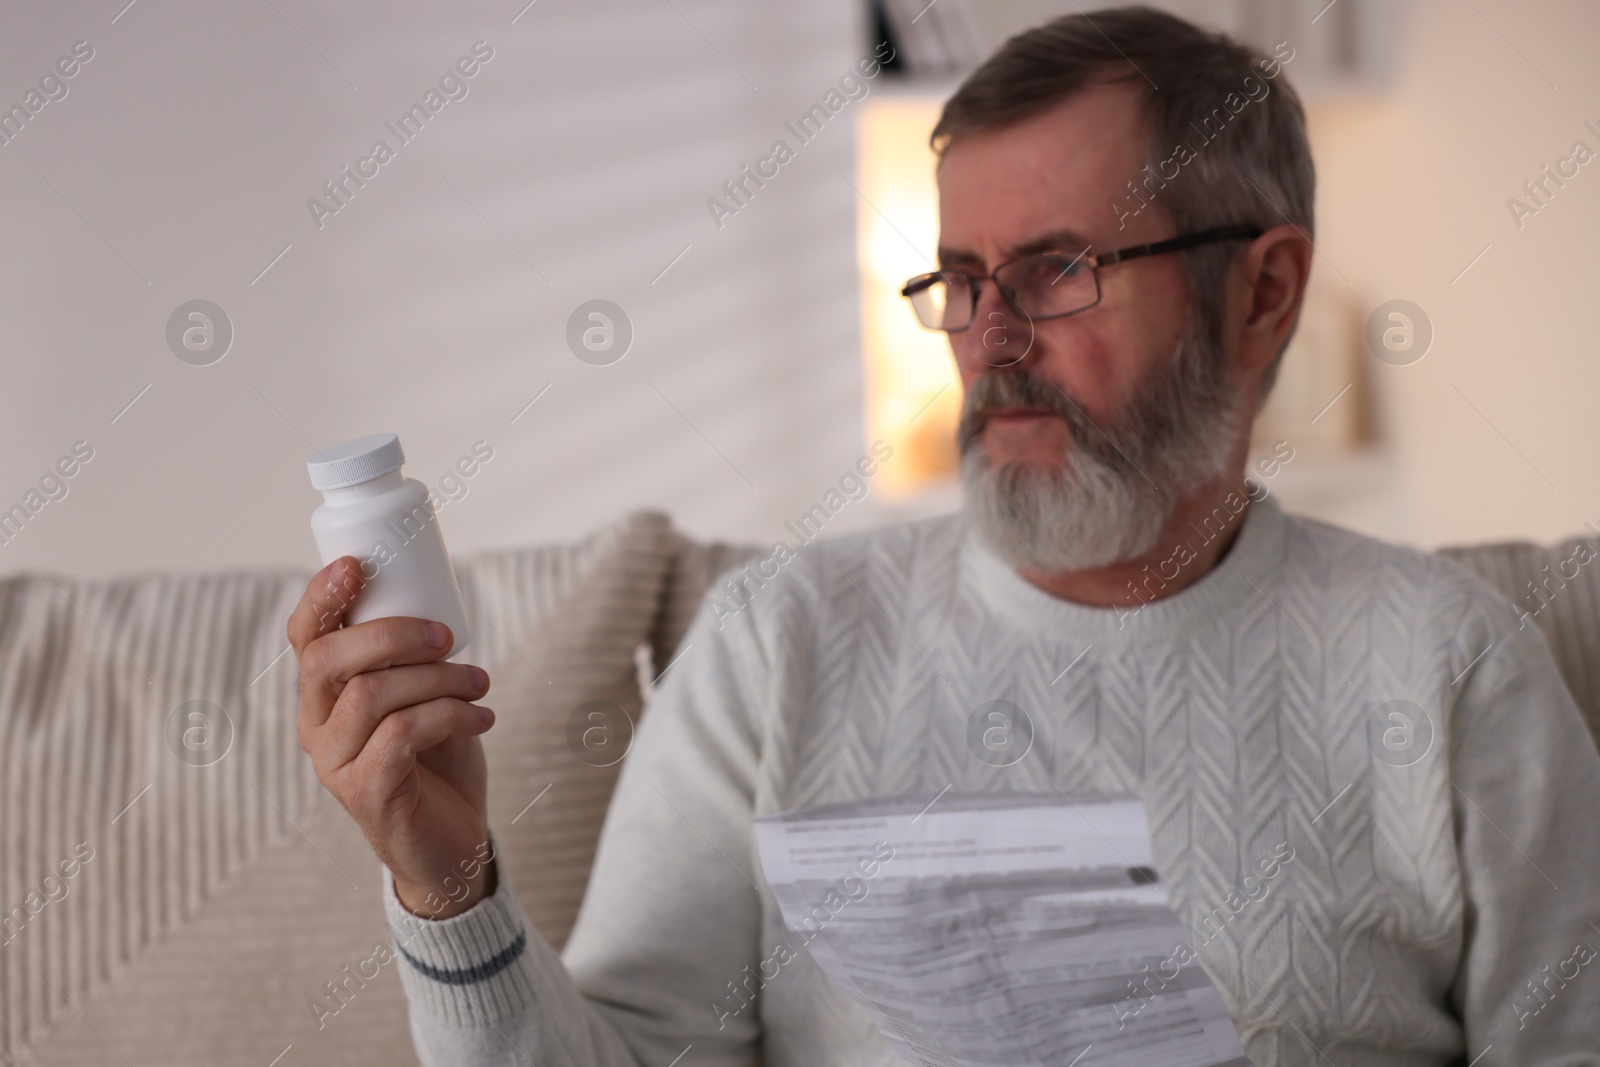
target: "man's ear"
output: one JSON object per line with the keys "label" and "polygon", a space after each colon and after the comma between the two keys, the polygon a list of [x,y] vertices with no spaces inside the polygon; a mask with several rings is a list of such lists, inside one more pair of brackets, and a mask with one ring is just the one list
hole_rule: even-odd
{"label": "man's ear", "polygon": [[1314,250],[1311,242],[1299,227],[1286,223],[1265,231],[1250,244],[1241,258],[1245,296],[1242,319],[1239,324],[1239,370],[1263,371],[1285,344],[1295,324],[1304,296]]}

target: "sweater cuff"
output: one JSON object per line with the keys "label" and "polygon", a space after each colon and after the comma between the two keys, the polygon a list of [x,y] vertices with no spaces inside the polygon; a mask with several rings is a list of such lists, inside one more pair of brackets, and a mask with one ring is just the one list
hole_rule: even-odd
{"label": "sweater cuff", "polygon": [[505,865],[496,859],[497,890],[463,913],[441,921],[414,915],[397,900],[392,872],[384,867],[383,888],[384,909],[399,958],[401,980],[413,1015],[426,1014],[453,1028],[478,1028],[529,1014],[535,1000],[530,955],[549,950],[529,924],[513,891]]}

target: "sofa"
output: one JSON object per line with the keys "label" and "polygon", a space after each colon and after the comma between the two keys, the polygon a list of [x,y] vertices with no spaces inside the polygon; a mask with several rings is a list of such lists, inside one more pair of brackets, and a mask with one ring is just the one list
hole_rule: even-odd
{"label": "sofa", "polygon": [[[285,639],[285,623],[312,570],[140,575],[102,581],[27,572],[0,581],[0,1020],[0,1065],[190,1064],[289,1067],[296,1064],[415,1065],[396,965],[374,951],[389,940],[379,898],[381,868],[357,828],[319,784],[295,735],[297,665]],[[657,512],[637,512],[575,543],[479,552],[456,561],[476,632],[466,658],[489,670],[498,722],[484,739],[490,774],[489,817],[523,907],[550,943],[563,945],[576,916],[612,785],[653,686],[672,666],[691,618],[718,575],[761,553],[765,546],[695,541]],[[1521,542],[1440,549],[1527,610],[1546,637],[1591,730],[1600,733],[1600,568],[1591,566],[1600,538],[1543,546]]]}

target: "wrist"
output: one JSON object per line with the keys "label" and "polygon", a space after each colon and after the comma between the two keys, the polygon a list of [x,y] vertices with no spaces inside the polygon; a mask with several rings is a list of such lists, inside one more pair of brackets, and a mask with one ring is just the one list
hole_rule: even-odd
{"label": "wrist", "polygon": [[469,910],[482,900],[494,894],[499,880],[492,855],[486,862],[481,863],[470,877],[465,875],[452,875],[433,885],[411,883],[398,877],[394,877],[394,893],[400,905],[412,914],[426,920],[441,921],[457,916]]}

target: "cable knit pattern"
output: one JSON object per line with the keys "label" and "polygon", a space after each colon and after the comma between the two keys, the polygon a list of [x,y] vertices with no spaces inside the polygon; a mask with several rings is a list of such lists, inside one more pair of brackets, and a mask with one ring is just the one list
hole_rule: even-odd
{"label": "cable knit pattern", "polygon": [[[1148,806],[1154,855],[1179,916],[1195,931],[1219,908],[1230,920],[1197,947],[1255,1064],[1357,1067],[1463,1064],[1563,1067],[1600,1064],[1600,960],[1579,962],[1578,944],[1599,947],[1600,757],[1537,626],[1522,626],[1508,601],[1457,564],[1283,513],[1271,498],[1255,505],[1219,567],[1179,594],[1132,609],[1094,609],[1045,595],[984,549],[957,515],[814,544],[769,581],[749,581],[749,604],[721,623],[702,610],[685,638],[692,646],[658,690],[616,787],[586,900],[562,960],[522,920],[509,893],[415,935],[430,956],[469,970],[506,949],[508,926],[528,939],[515,965],[481,983],[447,986],[407,972],[418,1050],[425,1064],[656,1065],[691,1049],[694,1064],[746,1065],[758,1050],[767,1067],[898,1063],[863,1011],[832,986],[803,951],[740,1010],[730,988],[787,936],[761,876],[749,821],[756,815],[872,796],[918,791],[1135,790]],[[1037,731],[1028,756],[1005,768],[979,761],[967,742],[973,712],[995,698],[1019,704]],[[1294,851],[1266,897],[1232,910],[1246,877],[1280,846]],[[1393,744],[1392,700],[1411,702],[1410,746]],[[496,1024],[472,1023],[470,1004],[495,1004]]]}

